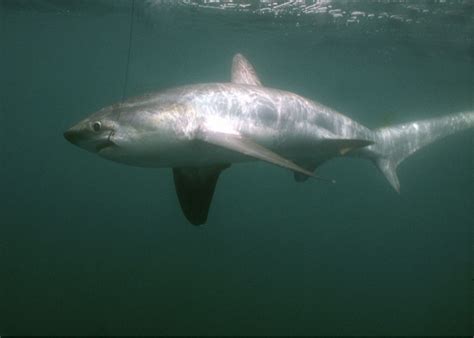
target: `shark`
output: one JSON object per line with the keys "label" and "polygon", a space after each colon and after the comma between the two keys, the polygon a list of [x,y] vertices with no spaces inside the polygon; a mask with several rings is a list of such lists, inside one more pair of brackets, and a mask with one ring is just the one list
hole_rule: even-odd
{"label": "shark", "polygon": [[395,125],[372,130],[333,109],[315,101],[290,92],[263,86],[252,64],[242,54],[236,54],[232,60],[231,81],[226,83],[206,83],[189,85],[126,99],[101,109],[65,131],[63,136],[71,143],[108,160],[127,165],[152,168],[171,168],[178,200],[185,217],[193,226],[206,223],[217,182],[221,172],[238,163],[253,161],[263,161],[293,171],[295,181],[303,182],[310,178],[331,182],[335,180],[318,176],[315,171],[325,162],[338,157],[348,158],[355,157],[372,161],[395,190],[400,192],[400,185],[396,171],[399,164],[418,150],[444,137],[474,127],[474,111],[463,111],[439,117]]}

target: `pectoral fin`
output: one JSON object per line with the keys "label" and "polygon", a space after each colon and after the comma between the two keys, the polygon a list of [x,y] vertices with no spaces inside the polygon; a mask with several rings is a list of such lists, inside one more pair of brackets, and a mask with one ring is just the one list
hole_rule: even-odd
{"label": "pectoral fin", "polygon": [[286,168],[304,175],[322,180],[326,180],[326,179],[316,176],[311,172],[299,166],[293,162],[258,144],[251,140],[236,133],[223,133],[210,130],[206,130],[201,136],[202,140],[209,143],[231,150],[235,151],[244,155],[270,163],[281,167]]}
{"label": "pectoral fin", "polygon": [[192,225],[201,225],[206,222],[210,206],[218,179],[221,172],[231,165],[224,165],[200,168],[191,167],[185,168],[173,168],[173,173],[176,192],[179,200],[180,205],[185,216]]}

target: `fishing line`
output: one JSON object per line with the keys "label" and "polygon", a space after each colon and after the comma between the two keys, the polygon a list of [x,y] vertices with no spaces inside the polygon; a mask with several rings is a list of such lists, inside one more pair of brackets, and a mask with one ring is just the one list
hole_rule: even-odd
{"label": "fishing line", "polygon": [[125,75],[125,79],[122,96],[122,104],[125,99],[125,96],[128,88],[128,84],[129,72],[131,55],[132,43],[133,32],[134,24],[135,1],[136,0],[131,0],[132,2],[130,13],[130,27],[129,31],[128,48],[128,53],[127,57]]}

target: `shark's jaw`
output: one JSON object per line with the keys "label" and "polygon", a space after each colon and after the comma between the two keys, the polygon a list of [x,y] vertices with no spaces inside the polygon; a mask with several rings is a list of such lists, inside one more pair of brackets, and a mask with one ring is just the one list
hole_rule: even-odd
{"label": "shark's jaw", "polygon": [[106,149],[116,146],[116,145],[111,139],[114,134],[114,131],[112,131],[105,137],[98,138],[96,137],[90,137],[90,133],[83,132],[77,129],[76,131],[74,127],[64,132],[64,136],[66,140],[75,145],[88,151],[98,154]]}
{"label": "shark's jaw", "polygon": [[98,154],[99,153],[102,152],[101,151],[110,147],[113,147],[117,145],[111,140],[111,139],[114,134],[114,133],[113,129],[109,134],[106,140],[101,140],[98,142],[97,143],[95,147]]}
{"label": "shark's jaw", "polygon": [[107,148],[115,146],[115,145],[116,144],[108,139],[106,141],[100,142],[96,144],[95,148],[97,152],[98,153],[99,153],[103,150]]}

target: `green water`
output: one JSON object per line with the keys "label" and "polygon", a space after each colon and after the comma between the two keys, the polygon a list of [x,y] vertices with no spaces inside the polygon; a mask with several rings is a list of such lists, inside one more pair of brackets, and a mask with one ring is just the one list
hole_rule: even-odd
{"label": "green water", "polygon": [[[206,227],[191,227],[182,215],[174,190],[171,171],[134,168],[108,162],[69,144],[61,135],[64,130],[93,111],[122,99],[129,46],[131,1],[0,1],[1,183],[0,270],[0,334],[74,334],[78,335],[133,334],[345,334],[470,335],[472,331],[472,240],[474,172],[473,130],[465,131],[421,150],[400,166],[401,195],[396,194],[371,162],[344,159],[334,160],[321,167],[319,175],[338,179],[336,186],[313,181],[296,185],[290,172],[262,163],[235,165],[221,176]],[[313,21],[314,17],[278,17],[176,6],[154,6],[136,0],[126,96],[190,83],[229,81],[231,56],[240,51],[251,60],[265,85],[292,91],[337,109],[370,128],[472,109],[473,88],[472,5],[455,5],[432,5],[420,23],[391,20],[368,20],[354,24]],[[364,4],[364,10],[395,11],[394,6]]]}

